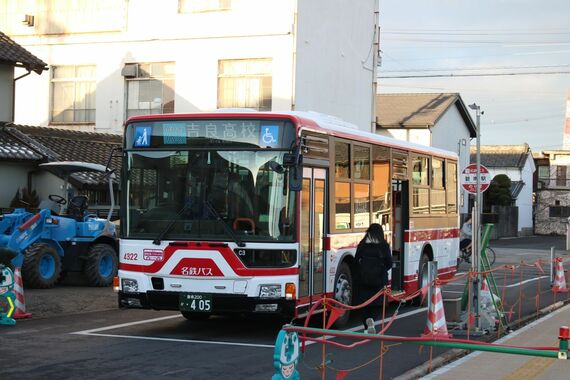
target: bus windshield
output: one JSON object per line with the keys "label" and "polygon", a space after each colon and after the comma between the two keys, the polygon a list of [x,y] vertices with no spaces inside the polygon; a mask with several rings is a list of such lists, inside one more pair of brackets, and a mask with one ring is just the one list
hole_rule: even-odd
{"label": "bus windshield", "polygon": [[219,150],[207,148],[202,150],[140,151],[127,151],[126,192],[123,237],[166,240],[261,241],[295,242],[295,193],[288,190],[287,173],[283,168],[283,157],[286,152],[274,150]]}

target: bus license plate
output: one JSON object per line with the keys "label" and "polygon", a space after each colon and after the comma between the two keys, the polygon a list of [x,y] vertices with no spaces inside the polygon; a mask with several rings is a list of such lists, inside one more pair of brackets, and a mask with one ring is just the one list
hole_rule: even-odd
{"label": "bus license plate", "polygon": [[194,293],[181,293],[179,298],[180,302],[179,303],[180,311],[205,312],[211,312],[212,308],[212,298],[210,294]]}

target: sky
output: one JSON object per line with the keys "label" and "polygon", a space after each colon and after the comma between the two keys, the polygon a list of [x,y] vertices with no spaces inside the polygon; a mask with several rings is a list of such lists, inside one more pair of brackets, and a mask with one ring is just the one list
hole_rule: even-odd
{"label": "sky", "polygon": [[[528,143],[533,152],[561,149],[566,110],[566,100],[570,87],[570,0],[379,0],[381,66],[378,71],[379,93],[418,93],[459,92],[466,105],[476,103],[483,112],[481,119],[481,145],[487,145]],[[424,76],[443,75],[445,77],[417,78],[386,78],[390,76]],[[557,74],[520,75],[526,72],[565,72]],[[496,74],[500,73],[517,74],[502,76],[480,76],[480,74]]]}

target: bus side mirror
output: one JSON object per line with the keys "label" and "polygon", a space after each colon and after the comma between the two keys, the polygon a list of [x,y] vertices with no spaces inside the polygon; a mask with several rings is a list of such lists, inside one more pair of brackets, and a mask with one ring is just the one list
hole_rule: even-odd
{"label": "bus side mirror", "polygon": [[302,187],[302,168],[300,165],[296,165],[289,168],[288,174],[289,190],[292,191],[301,191]]}

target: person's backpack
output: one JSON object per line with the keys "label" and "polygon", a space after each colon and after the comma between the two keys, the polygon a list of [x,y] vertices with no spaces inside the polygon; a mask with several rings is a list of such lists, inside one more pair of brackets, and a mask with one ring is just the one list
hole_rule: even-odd
{"label": "person's backpack", "polygon": [[359,263],[362,284],[366,286],[380,288],[384,283],[384,265],[383,261],[380,257],[376,256],[373,257],[369,256],[364,256],[360,258]]}

